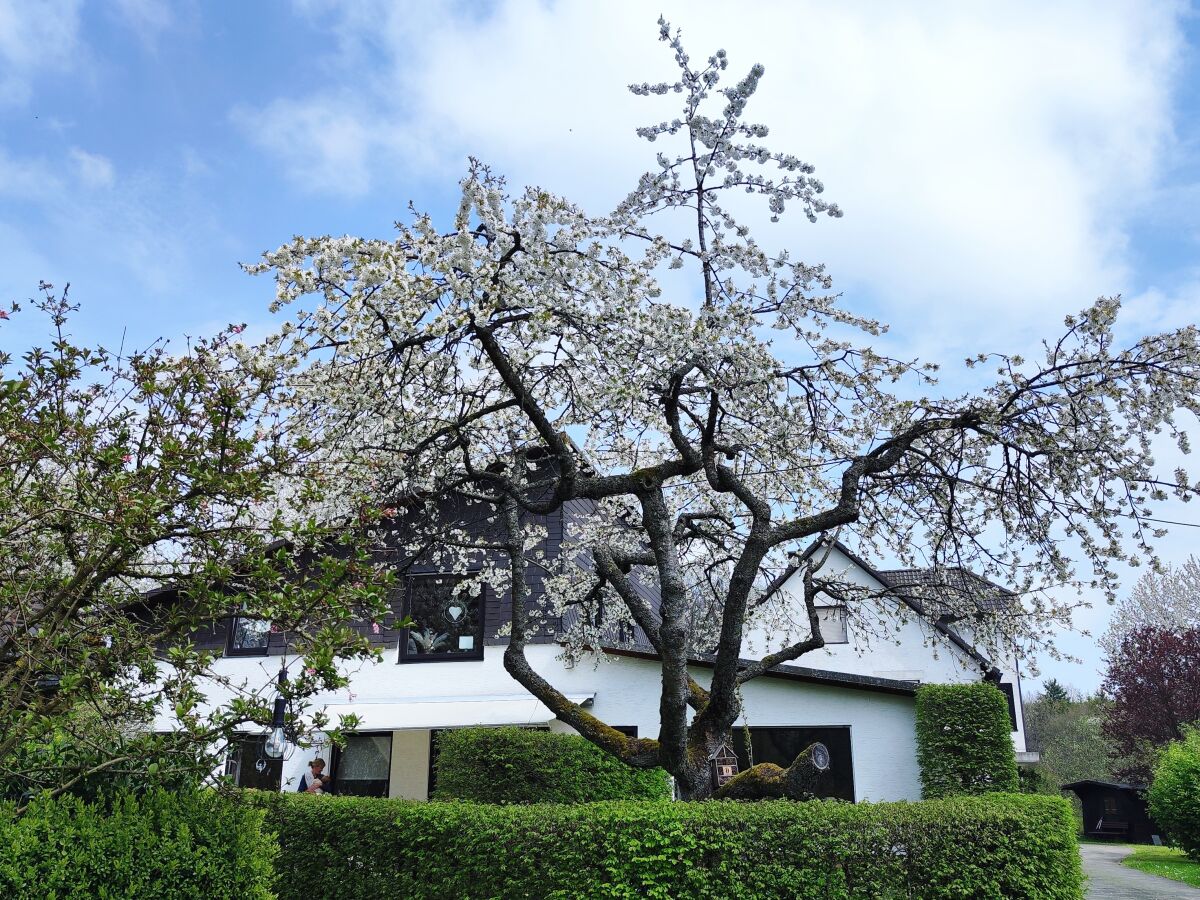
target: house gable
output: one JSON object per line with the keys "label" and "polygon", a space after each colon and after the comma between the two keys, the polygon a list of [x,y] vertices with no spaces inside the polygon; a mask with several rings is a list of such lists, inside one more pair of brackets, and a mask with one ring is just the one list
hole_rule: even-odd
{"label": "house gable", "polygon": [[[922,607],[910,569],[897,574],[877,569],[839,542],[829,549],[820,570],[837,574],[839,578],[879,595],[884,603],[895,603],[898,622],[885,634],[872,633],[852,616],[848,617],[845,643],[828,643],[823,648],[805,655],[801,662],[825,670],[891,680],[926,683],[959,683],[991,680],[1009,697],[1016,750],[1024,752],[1025,744],[1019,669],[1015,659],[992,660],[982,654],[950,623],[936,618],[931,620]],[[781,634],[763,622],[752,621],[747,634],[748,655],[763,655],[806,635],[801,567],[818,552],[825,555],[826,547],[815,544],[797,558],[774,586],[774,601],[785,609],[784,618],[800,624],[801,633]],[[836,599],[820,596],[817,604],[837,604]]]}

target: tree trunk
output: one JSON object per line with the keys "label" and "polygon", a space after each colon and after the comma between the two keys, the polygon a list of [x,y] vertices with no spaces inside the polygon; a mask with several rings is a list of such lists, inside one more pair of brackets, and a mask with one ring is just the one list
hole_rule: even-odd
{"label": "tree trunk", "polygon": [[711,796],[713,790],[709,762],[705,759],[700,766],[690,766],[687,771],[674,775],[678,799],[685,801],[697,801],[707,799]]}
{"label": "tree trunk", "polygon": [[827,748],[822,743],[813,743],[800,752],[787,770],[773,763],[762,763],[740,773],[712,794],[717,799],[752,800],[776,798],[784,798],[798,800],[813,799],[819,778],[830,770],[830,755]]}

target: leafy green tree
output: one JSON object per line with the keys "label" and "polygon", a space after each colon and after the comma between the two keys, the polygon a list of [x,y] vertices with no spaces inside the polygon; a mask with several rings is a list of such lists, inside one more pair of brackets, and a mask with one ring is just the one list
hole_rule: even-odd
{"label": "leafy green tree", "polygon": [[[1063,784],[1085,779],[1108,780],[1112,778],[1110,757],[1111,743],[1102,731],[1104,702],[1099,696],[1073,700],[1070,692],[1056,681],[1047,682],[1044,693],[1030,701],[1025,708],[1026,735],[1029,748],[1040,753],[1041,759],[1037,767],[1047,787],[1055,791]],[[1058,689],[1051,691],[1051,684]]]}
{"label": "leafy green tree", "polygon": [[1200,726],[1184,726],[1182,739],[1168,744],[1160,753],[1154,766],[1152,779],[1148,792],[1149,809],[1152,817],[1191,858],[1200,863]]}
{"label": "leafy green tree", "polygon": [[1041,696],[1041,700],[1048,704],[1062,704],[1070,702],[1070,696],[1066,688],[1055,679],[1050,679],[1045,685]]}
{"label": "leafy green tree", "polygon": [[[226,702],[205,699],[217,685],[210,668],[212,654],[198,650],[187,637],[203,624],[234,613],[286,632],[294,653],[287,693],[296,698],[344,684],[337,662],[372,653],[366,641],[346,625],[351,616],[379,614],[383,601],[376,572],[344,521],[317,515],[324,495],[303,444],[283,444],[278,424],[263,411],[276,387],[276,373],[257,364],[236,341],[240,326],[178,349],[161,342],[144,351],[128,353],[76,346],[65,331],[72,306],[45,284],[35,307],[47,316],[53,332],[48,346],[30,348],[18,358],[0,351],[0,662],[0,792],[11,797],[89,790],[123,781],[138,786],[198,779],[213,769],[215,753],[239,723],[269,723],[275,684],[220,683]],[[152,719],[170,714],[176,733],[151,734]],[[335,553],[328,553],[331,525],[339,535]]]}

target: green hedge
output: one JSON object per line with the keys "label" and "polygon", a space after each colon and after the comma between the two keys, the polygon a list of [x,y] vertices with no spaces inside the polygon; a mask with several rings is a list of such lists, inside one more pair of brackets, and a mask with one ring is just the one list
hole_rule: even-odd
{"label": "green hedge", "polygon": [[92,803],[70,796],[49,800],[35,800],[20,818],[13,819],[13,804],[0,806],[0,896],[10,900],[56,900],[60,898],[142,898],[164,900],[175,898],[270,898],[276,843],[263,829],[263,813],[210,792],[174,794],[162,792],[136,796],[124,795],[107,802]]}
{"label": "green hedge", "polygon": [[998,688],[988,683],[947,685],[926,685],[919,688],[916,697],[916,731],[923,796],[929,798],[1018,791],[1019,783],[1006,697]]}
{"label": "green hedge", "polygon": [[443,731],[438,736],[435,800],[467,800],[486,803],[578,803],[609,800],[640,800],[669,799],[671,795],[666,773],[660,769],[633,769],[576,735],[508,727],[502,728],[471,728]]}
{"label": "green hedge", "polygon": [[1200,862],[1200,726],[1185,728],[1183,740],[1170,743],[1162,750],[1154,767],[1152,781],[1147,794],[1150,816],[1191,859]]}
{"label": "green hedge", "polygon": [[314,900],[318,898],[672,898],[796,898],[817,900],[898,898],[1002,900],[1080,898],[1082,877],[1070,805],[1060,798],[998,794],[914,803],[850,804],[833,801],[736,803],[613,802],[581,805],[494,805],[292,795],[256,795],[251,801],[268,808],[268,826],[279,834],[278,887],[281,900]]}

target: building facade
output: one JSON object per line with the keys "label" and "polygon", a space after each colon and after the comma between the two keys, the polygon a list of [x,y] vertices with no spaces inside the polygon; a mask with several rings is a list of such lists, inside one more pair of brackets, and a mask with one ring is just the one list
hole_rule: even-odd
{"label": "building facade", "polygon": [[[247,732],[232,749],[227,771],[243,786],[294,791],[313,756],[325,758],[337,792],[426,800],[434,787],[438,732],[452,728],[508,725],[569,731],[550,711],[509,676],[503,666],[508,604],[484,584],[474,594],[456,589],[465,577],[411,565],[393,599],[392,615],[381,623],[363,623],[363,631],[381,650],[383,661],[359,665],[345,690],[313,698],[313,708],[324,709],[332,721],[353,712],[360,724],[343,749],[319,741],[310,748],[291,748],[284,760],[271,759],[263,753],[264,734]],[[881,642],[859,633],[852,616],[832,602],[820,611],[826,646],[743,686],[743,717],[730,737],[742,766],[764,761],[787,765],[799,750],[818,739],[830,748],[833,765],[821,793],[853,801],[915,800],[921,797],[915,734],[914,696],[918,684],[993,680],[1009,698],[1015,750],[1026,757],[1019,671],[1014,662],[985,660],[957,631],[913,615],[890,642]],[[551,627],[533,639],[526,653],[534,668],[571,699],[621,731],[646,738],[657,736],[661,670],[649,646],[634,639],[603,653],[568,663]],[[216,669],[231,685],[269,684],[283,664],[293,664],[285,634],[234,616],[195,636],[197,644],[223,652]],[[839,544],[824,556],[824,565],[837,567],[840,575],[911,606],[919,572],[880,572]],[[747,656],[770,652],[774,637],[770,630],[750,628],[746,637]],[[792,576],[778,585],[781,602],[803,605],[798,592],[801,557]],[[543,521],[551,553],[562,540],[562,519]],[[707,661],[697,657],[691,674],[701,685],[708,681]],[[214,703],[228,698],[222,687],[213,684],[208,694]],[[394,627],[407,614],[415,620],[413,628]],[[155,727],[170,728],[166,717]]]}

